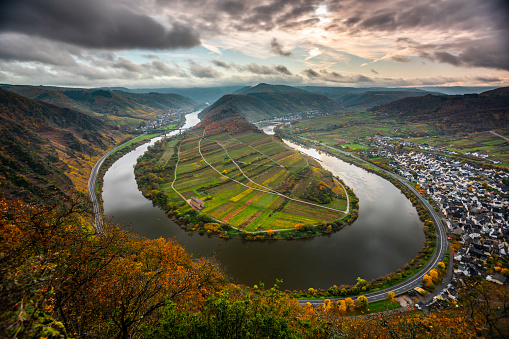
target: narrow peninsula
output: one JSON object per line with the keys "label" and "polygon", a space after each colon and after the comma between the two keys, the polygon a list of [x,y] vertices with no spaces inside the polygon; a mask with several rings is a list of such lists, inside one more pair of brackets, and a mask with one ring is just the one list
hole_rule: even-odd
{"label": "narrow peninsula", "polygon": [[266,135],[232,108],[223,106],[208,111],[199,124],[184,134],[162,139],[149,149],[138,161],[135,172],[138,184],[144,195],[166,210],[173,219],[188,230],[228,237],[241,237],[245,239],[289,238],[301,238],[334,231],[353,221],[357,214],[357,200],[351,190],[329,172],[323,169],[317,160],[291,149],[275,136]]}

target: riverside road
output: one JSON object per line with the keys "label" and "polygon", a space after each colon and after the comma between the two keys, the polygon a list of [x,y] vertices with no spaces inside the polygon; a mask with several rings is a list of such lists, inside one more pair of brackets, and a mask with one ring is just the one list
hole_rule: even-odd
{"label": "riverside road", "polygon": [[[350,156],[356,159],[374,166],[380,170],[395,178],[412,191],[423,204],[428,211],[436,226],[436,248],[432,257],[424,267],[415,275],[402,282],[387,288],[374,292],[363,294],[371,302],[382,300],[388,298],[388,292],[392,291],[397,295],[410,291],[421,284],[425,274],[428,274],[431,269],[435,268],[438,263],[444,260],[445,255],[448,248],[446,231],[442,221],[428,201],[411,185],[405,179],[398,175],[383,169],[367,161],[352,154],[318,142],[316,144]],[[315,305],[323,303],[323,299],[311,299],[307,300],[299,300],[300,304],[304,304],[308,302]],[[344,298],[330,298],[330,300],[339,300]]]}

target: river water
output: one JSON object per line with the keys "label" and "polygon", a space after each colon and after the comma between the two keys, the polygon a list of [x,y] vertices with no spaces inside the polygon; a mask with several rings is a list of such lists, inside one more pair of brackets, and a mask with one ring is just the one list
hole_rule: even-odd
{"label": "river water", "polygon": [[[195,256],[215,256],[235,283],[250,285],[258,284],[261,280],[269,287],[278,279],[283,279],[282,289],[328,288],[333,285],[355,284],[357,276],[369,280],[396,270],[412,260],[418,253],[424,243],[423,225],[408,199],[388,181],[336,158],[286,142],[290,146],[320,160],[323,167],[339,177],[354,190],[359,199],[359,217],[354,223],[333,234],[304,240],[245,242],[238,239],[227,240],[185,232],[141,194],[137,187],[133,170],[137,158],[144,153],[150,144],[142,145],[115,162],[104,176],[103,195],[105,215],[113,217],[116,222],[128,225],[135,232],[147,238],[174,238]],[[195,125],[199,120],[196,112],[186,116],[186,128]],[[264,128],[266,132],[271,133],[271,126]]]}

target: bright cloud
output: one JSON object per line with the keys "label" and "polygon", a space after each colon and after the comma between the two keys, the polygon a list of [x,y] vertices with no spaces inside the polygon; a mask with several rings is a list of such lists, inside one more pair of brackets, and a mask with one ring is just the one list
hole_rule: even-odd
{"label": "bright cloud", "polygon": [[[274,0],[247,1],[241,0],[50,0],[25,2],[8,0],[0,4],[0,81],[8,83],[47,84],[62,84],[93,87],[99,84],[131,86],[189,86],[277,80],[284,83],[294,84],[303,82],[329,84],[337,83],[387,85],[412,85],[423,83],[477,85],[486,84],[509,85],[509,40],[509,6],[504,0],[377,0],[294,0],[290,1]],[[227,68],[211,62],[218,59],[231,67]],[[376,64],[376,73],[366,66]]]}

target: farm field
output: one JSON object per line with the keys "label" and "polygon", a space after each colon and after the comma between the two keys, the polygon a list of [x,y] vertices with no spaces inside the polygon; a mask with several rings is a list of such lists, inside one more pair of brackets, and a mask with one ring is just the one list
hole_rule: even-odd
{"label": "farm field", "polygon": [[204,203],[200,212],[241,231],[254,232],[262,232],[292,229],[298,227],[329,223],[344,217],[349,213],[347,194],[342,184],[330,172],[323,170],[317,161],[290,148],[277,139],[260,132],[250,130],[235,134],[223,133],[207,137],[203,137],[203,130],[187,131],[181,138],[164,139],[155,144],[139,161],[136,171],[139,185],[151,198],[160,204],[165,203],[183,215],[192,211],[190,198],[198,199]]}
{"label": "farm field", "polygon": [[[489,161],[501,161],[501,166],[509,167],[509,142],[498,136],[487,131],[479,132],[464,132],[451,135],[439,135],[434,125],[422,122],[404,123],[397,123],[393,118],[384,118],[370,112],[355,112],[298,120],[284,126],[284,130],[307,139],[317,141],[349,151],[377,150],[371,144],[374,136],[378,134],[389,137],[400,137],[415,144],[426,144],[452,151],[458,152],[460,156],[468,152],[478,152],[489,155]],[[507,128],[496,131],[503,136],[509,137],[509,130]]]}

